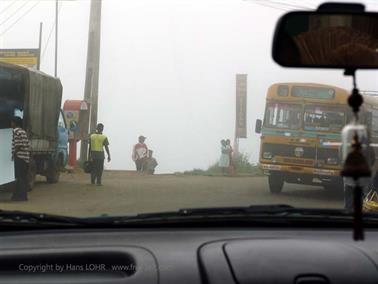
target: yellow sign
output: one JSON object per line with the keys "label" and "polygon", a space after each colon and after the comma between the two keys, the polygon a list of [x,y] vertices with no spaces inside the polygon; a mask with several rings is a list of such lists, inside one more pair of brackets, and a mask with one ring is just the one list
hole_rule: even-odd
{"label": "yellow sign", "polygon": [[0,49],[0,61],[3,62],[20,65],[33,68],[38,68],[38,65],[40,53],[39,49]]}

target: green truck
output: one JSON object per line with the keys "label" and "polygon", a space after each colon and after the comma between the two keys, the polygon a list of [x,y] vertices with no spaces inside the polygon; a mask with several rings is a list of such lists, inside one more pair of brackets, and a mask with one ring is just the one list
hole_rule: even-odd
{"label": "green truck", "polygon": [[59,79],[36,70],[16,65],[0,62],[0,128],[10,128],[10,118],[15,115],[22,117],[24,122],[24,129],[27,131],[31,146],[31,158],[29,170],[29,177],[30,187],[32,188],[37,174],[42,175],[46,177],[47,182],[52,183],[58,182],[60,173],[67,163],[67,152],[68,132],[61,109],[62,93],[62,85]]}

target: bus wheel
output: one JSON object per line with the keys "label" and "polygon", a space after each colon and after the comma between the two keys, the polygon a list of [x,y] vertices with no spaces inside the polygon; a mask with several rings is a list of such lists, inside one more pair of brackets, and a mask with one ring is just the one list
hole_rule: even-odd
{"label": "bus wheel", "polygon": [[269,176],[269,186],[270,192],[274,194],[278,194],[282,191],[284,183],[284,179],[282,175],[280,174],[272,174],[270,175]]}

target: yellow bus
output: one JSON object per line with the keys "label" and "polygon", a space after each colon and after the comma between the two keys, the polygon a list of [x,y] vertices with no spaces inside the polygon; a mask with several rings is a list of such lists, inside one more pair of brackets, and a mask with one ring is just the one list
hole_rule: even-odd
{"label": "yellow bus", "polygon": [[[276,83],[268,88],[264,120],[256,120],[256,133],[261,133],[261,138],[259,160],[260,165],[269,179],[269,188],[272,193],[281,193],[284,183],[295,183],[307,185],[321,185],[328,190],[341,190],[343,184],[340,175],[341,163],[339,154],[340,138],[341,131],[345,124],[350,121],[352,114],[346,100],[351,93],[344,89],[333,86],[313,83]],[[378,107],[377,98],[366,94],[363,108],[360,118],[362,122],[368,124],[373,137],[378,138]]]}

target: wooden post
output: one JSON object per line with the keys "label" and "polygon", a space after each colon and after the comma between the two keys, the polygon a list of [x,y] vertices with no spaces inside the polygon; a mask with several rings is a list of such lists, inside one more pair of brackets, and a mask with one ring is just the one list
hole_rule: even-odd
{"label": "wooden post", "polygon": [[[101,28],[101,0],[91,0],[89,31],[87,55],[86,74],[84,97],[85,101],[90,104],[90,114],[89,119],[84,128],[85,133],[92,133],[96,128],[97,123],[98,101],[98,92],[99,72]],[[88,138],[83,137],[81,144],[80,159],[82,162],[86,160],[88,155]]]}
{"label": "wooden post", "polygon": [[39,51],[37,66],[37,70],[40,70],[41,53],[42,37],[42,29],[43,25],[41,21],[40,24],[39,39]]}
{"label": "wooden post", "polygon": [[58,55],[58,4],[59,6],[58,0],[56,0],[55,3],[55,63],[54,76],[57,77],[57,73]]}

